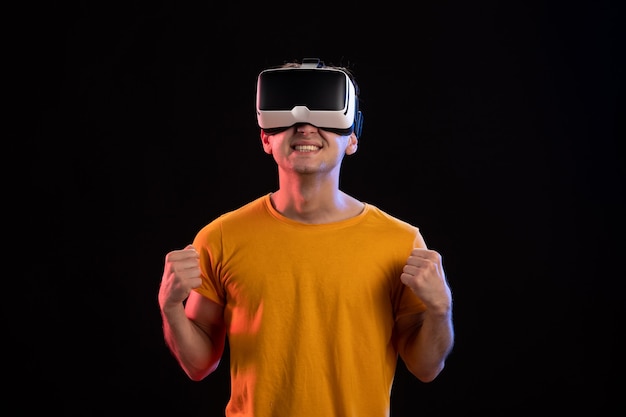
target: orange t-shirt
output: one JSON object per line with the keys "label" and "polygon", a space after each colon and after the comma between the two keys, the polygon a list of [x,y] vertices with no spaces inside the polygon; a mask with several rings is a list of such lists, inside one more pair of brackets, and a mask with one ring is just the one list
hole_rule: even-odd
{"label": "orange t-shirt", "polygon": [[200,254],[203,282],[197,292],[223,306],[230,352],[231,397],[226,409],[226,416],[280,417],[389,416],[390,395],[398,357],[392,335],[395,321],[401,315],[422,312],[426,306],[400,281],[400,274],[413,247],[425,247],[424,240],[416,227],[393,217],[367,203],[361,215],[347,220],[326,224],[303,224],[284,217],[273,208],[268,194],[218,218],[200,230],[193,243]]}

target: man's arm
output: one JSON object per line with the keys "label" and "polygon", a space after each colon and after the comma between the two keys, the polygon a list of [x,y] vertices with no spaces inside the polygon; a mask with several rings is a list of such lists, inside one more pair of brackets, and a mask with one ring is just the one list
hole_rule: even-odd
{"label": "man's arm", "polygon": [[444,272],[440,255],[432,250],[421,248],[415,248],[408,259],[401,276],[402,282],[406,285],[423,301],[427,308],[423,313],[400,317],[397,321],[396,328],[398,339],[398,351],[410,372],[423,382],[430,382],[436,378],[444,368],[446,360],[452,349],[454,342],[454,330],[452,316],[452,297]]}
{"label": "man's arm", "polygon": [[191,245],[183,250],[170,252],[166,257],[164,272],[159,292],[159,302],[163,323],[163,329],[165,341],[182,368],[191,379],[199,381],[216,369],[223,353],[225,341],[225,328],[223,316],[223,307],[192,290],[200,285],[201,281],[198,255]]}
{"label": "man's arm", "polygon": [[410,315],[399,318],[396,324],[398,335],[398,347],[400,355],[410,372],[423,382],[430,382],[436,378],[445,366],[445,361],[452,349],[454,341],[454,333],[451,314],[434,314],[429,311],[416,315]]}

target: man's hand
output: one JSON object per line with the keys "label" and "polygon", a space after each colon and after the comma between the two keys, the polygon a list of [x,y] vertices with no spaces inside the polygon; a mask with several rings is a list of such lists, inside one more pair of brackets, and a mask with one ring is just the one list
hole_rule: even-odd
{"label": "man's hand", "polygon": [[422,248],[414,248],[407,260],[400,278],[404,284],[408,286],[426,305],[431,312],[446,314],[450,311],[452,302],[451,292],[446,279],[441,256],[437,251]]}
{"label": "man's hand", "polygon": [[189,295],[192,289],[199,287],[201,284],[201,272],[199,264],[199,254],[191,244],[180,250],[175,250],[168,253],[165,258],[165,263],[164,270],[158,296],[161,309],[169,305],[177,305],[183,302]]}

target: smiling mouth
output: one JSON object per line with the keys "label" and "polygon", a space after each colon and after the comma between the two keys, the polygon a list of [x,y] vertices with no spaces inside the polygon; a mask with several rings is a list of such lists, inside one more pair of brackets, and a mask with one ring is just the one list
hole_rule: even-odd
{"label": "smiling mouth", "polygon": [[316,151],[320,149],[318,146],[310,145],[296,145],[298,146],[294,146],[294,149],[299,152],[312,152]]}

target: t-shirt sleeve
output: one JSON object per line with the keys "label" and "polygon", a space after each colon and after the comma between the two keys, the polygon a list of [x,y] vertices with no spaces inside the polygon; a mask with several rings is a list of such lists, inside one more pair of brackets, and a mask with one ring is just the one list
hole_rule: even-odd
{"label": "t-shirt sleeve", "polygon": [[202,281],[201,286],[195,289],[201,295],[223,306],[225,305],[225,292],[221,281],[219,272],[222,258],[221,241],[221,229],[219,221],[216,220],[200,230],[194,239],[193,245],[200,256],[200,266],[202,277]]}
{"label": "t-shirt sleeve", "polygon": [[[397,299],[399,300],[396,309],[396,318],[406,315],[420,313],[425,311],[426,307],[422,300],[416,295],[415,295],[411,289],[402,283],[398,275],[398,280],[400,284],[398,291],[399,295]],[[424,239],[418,228],[415,232],[415,237],[413,241],[413,248],[425,248],[427,247]],[[404,263],[399,270],[401,275]],[[411,253],[407,253],[407,259],[410,254]]]}

